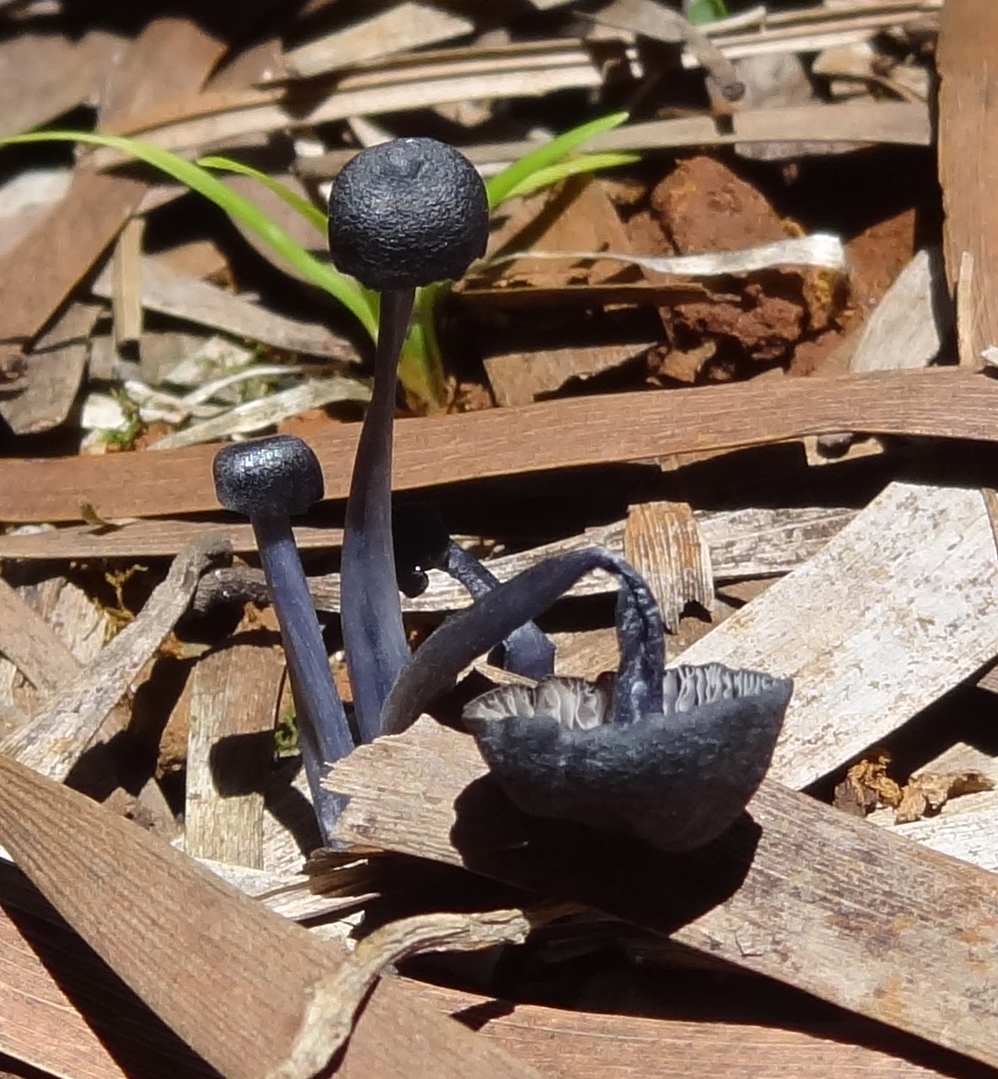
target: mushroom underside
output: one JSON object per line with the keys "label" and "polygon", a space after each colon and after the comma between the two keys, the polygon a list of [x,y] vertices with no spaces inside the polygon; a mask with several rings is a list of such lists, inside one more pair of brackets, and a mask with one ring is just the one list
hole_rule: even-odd
{"label": "mushroom underside", "polygon": [[667,671],[663,680],[665,711],[625,724],[608,723],[610,696],[603,687],[577,679],[544,679],[537,687],[505,686],[474,699],[465,709],[464,719],[496,781],[517,808],[529,815],[578,822],[606,831],[625,831],[667,851],[685,851],[704,845],[729,828],[740,815],[767,772],[792,690],[791,680],[712,664],[701,667],[678,667]]}

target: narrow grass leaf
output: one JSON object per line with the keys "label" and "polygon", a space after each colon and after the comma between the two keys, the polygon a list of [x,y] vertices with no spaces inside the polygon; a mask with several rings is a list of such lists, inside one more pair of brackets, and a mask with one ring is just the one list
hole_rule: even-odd
{"label": "narrow grass leaf", "polygon": [[640,155],[635,153],[606,152],[590,154],[568,159],[538,170],[528,176],[509,191],[506,197],[511,198],[529,194],[548,186],[553,185],[571,176],[579,175],[635,163],[640,160]]}
{"label": "narrow grass leaf", "polygon": [[327,226],[327,218],[325,213],[302,197],[296,192],[267,174],[249,165],[223,156],[210,155],[198,159],[196,164],[206,169],[230,172],[251,177],[257,180],[315,227],[321,236],[325,237]]}
{"label": "narrow grass leaf", "polygon": [[353,280],[318,260],[298,244],[251,202],[225,185],[207,170],[170,152],[140,141],[113,135],[55,130],[29,133],[0,139],[0,144],[40,143],[50,141],[70,141],[109,147],[130,155],[156,168],[212,201],[226,213],[250,229],[312,282],[329,293],[355,316],[372,338],[377,336],[377,319],[359,285]]}
{"label": "narrow grass leaf", "polygon": [[493,177],[486,184],[490,207],[495,207],[507,198],[509,194],[535,172],[549,167],[568,155],[589,139],[621,125],[628,117],[627,112],[618,112],[586,123],[560,135],[526,154]]}

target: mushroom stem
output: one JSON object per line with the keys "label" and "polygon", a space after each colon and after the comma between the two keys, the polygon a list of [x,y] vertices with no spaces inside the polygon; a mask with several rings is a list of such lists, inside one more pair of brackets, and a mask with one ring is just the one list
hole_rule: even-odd
{"label": "mushroom stem", "polygon": [[425,641],[408,665],[402,670],[383,708],[382,733],[393,734],[403,732],[456,677],[466,665],[551,605],[581,577],[596,568],[611,572],[619,579],[621,591],[617,611],[617,631],[621,660],[614,692],[613,722],[629,724],[642,715],[662,711],[664,659],[664,629],[658,606],[648,586],[630,564],[605,549],[595,547],[566,553],[549,559],[500,584],[477,600],[472,606],[451,616]]}
{"label": "mushroom stem", "polygon": [[[529,621],[510,632],[497,647],[502,651],[499,660],[504,670],[537,680],[553,673],[555,653],[554,645],[533,621]],[[486,566],[452,539],[448,539],[442,567],[447,573],[461,583],[474,599],[479,599],[501,583]]]}
{"label": "mushroom stem", "polygon": [[[400,590],[410,597],[419,596],[428,587],[427,568],[440,569],[459,582],[475,600],[498,586],[499,580],[487,567],[450,537],[439,513],[432,505],[419,502],[405,501],[393,507],[393,542],[397,574]],[[491,661],[514,673],[537,680],[553,673],[555,649],[548,637],[531,621],[513,630],[488,656]]]}
{"label": "mushroom stem", "polygon": [[325,789],[321,782],[326,765],[347,756],[353,748],[345,713],[329,669],[326,651],[289,519],[268,517],[252,520],[252,525],[281,634],[295,706],[303,764],[321,833],[325,843],[346,799]]}
{"label": "mushroom stem", "polygon": [[391,537],[391,469],[398,358],[413,306],[414,288],[401,288],[383,290],[372,396],[359,437],[346,512],[341,565],[342,596],[341,607],[342,629],[354,699],[356,724],[362,741],[370,741],[381,732],[381,709],[399,672],[410,659],[404,632]]}
{"label": "mushroom stem", "polygon": [[249,518],[254,531],[261,561],[281,634],[296,710],[303,763],[323,841],[327,840],[346,799],[326,790],[320,782],[326,765],[347,755],[354,749],[346,716],[330,671],[325,647],[291,526],[291,515],[303,512],[323,495],[321,471],[316,457],[303,441],[294,436],[280,435],[267,439],[226,445],[215,456],[213,471],[217,498],[225,508]]}
{"label": "mushroom stem", "polygon": [[304,740],[313,746],[323,761],[332,762],[346,756],[354,748],[343,708],[330,672],[321,631],[293,535],[290,520],[286,518],[263,518],[252,521],[263,570],[267,580],[280,630]]}

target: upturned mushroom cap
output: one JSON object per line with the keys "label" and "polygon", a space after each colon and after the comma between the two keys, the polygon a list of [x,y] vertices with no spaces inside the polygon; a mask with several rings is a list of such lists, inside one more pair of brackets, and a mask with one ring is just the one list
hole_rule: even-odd
{"label": "upturned mushroom cap", "polygon": [[311,505],[323,497],[324,489],[321,467],[313,451],[303,440],[294,435],[276,435],[262,439],[226,445],[216,454],[213,465],[213,476],[217,498],[224,508],[251,518],[292,516],[305,513]]}
{"label": "upturned mushroom cap", "polygon": [[380,290],[411,288],[464,275],[471,261],[484,253],[488,235],[488,202],[483,182],[470,162],[454,148],[430,138],[399,138],[359,152],[336,177],[329,205],[329,244],[337,268],[357,278],[363,285]]}
{"label": "upturned mushroom cap", "polygon": [[468,703],[462,715],[495,779],[516,806],[528,815],[578,822],[600,829],[635,834],[663,851],[688,851],[707,844],[735,822],[760,784],[770,764],[792,689],[792,681],[749,670],[732,670],[716,663],[700,667],[682,666],[667,671],[663,680],[663,713],[642,716],[628,724],[611,723],[609,699],[599,686],[575,679],[546,678],[535,687],[504,685]]}

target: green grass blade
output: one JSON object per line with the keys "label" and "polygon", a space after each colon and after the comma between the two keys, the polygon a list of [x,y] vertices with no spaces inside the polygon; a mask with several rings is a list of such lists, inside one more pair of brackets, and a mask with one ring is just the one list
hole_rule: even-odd
{"label": "green grass blade", "polygon": [[486,182],[489,204],[493,208],[509,197],[510,193],[535,172],[552,166],[591,138],[621,125],[628,117],[627,112],[618,112],[579,126],[558,136],[525,155]]}
{"label": "green grass blade", "polygon": [[639,153],[606,152],[589,154],[559,162],[546,168],[539,169],[528,176],[508,193],[507,198],[530,194],[535,191],[554,184],[568,177],[635,163],[641,160]]}
{"label": "green grass blade", "polygon": [[211,170],[226,171],[254,178],[277,196],[317,229],[320,235],[325,237],[327,228],[326,214],[296,192],[267,174],[237,160],[215,155],[199,158],[196,163],[200,167]]}
{"label": "green grass blade", "polygon": [[684,16],[691,24],[698,25],[726,17],[729,13],[723,0],[691,0],[684,12]]}
{"label": "green grass blade", "polygon": [[373,339],[377,334],[377,318],[360,286],[353,280],[321,262],[299,245],[250,201],[225,185],[208,171],[170,152],[140,141],[112,135],[57,130],[28,133],[0,139],[0,145],[65,141],[77,142],[110,147],[143,161],[214,202],[219,208],[254,232],[266,243],[316,285],[329,293],[354,315]]}

